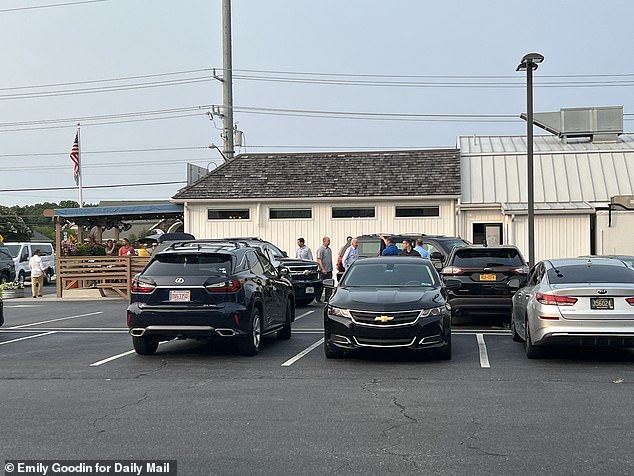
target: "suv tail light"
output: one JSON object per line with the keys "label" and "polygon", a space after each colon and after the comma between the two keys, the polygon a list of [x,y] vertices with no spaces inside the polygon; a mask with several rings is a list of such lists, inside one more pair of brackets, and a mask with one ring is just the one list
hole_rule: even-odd
{"label": "suv tail light", "polygon": [[536,293],[535,299],[542,304],[549,305],[567,306],[571,306],[575,304],[579,299],[571,297],[549,294]]}
{"label": "suv tail light", "polygon": [[153,292],[156,287],[156,284],[152,282],[148,282],[140,280],[136,278],[132,280],[131,288],[131,292],[142,294],[148,294]]}
{"label": "suv tail light", "polygon": [[626,301],[629,305],[634,306],[634,297],[628,297],[630,298],[626,298]]}
{"label": "suv tail light", "polygon": [[205,286],[208,292],[237,292],[242,286],[242,281],[237,279],[230,279],[230,280]]}
{"label": "suv tail light", "polygon": [[458,267],[452,266],[448,266],[444,268],[443,268],[441,272],[441,274],[446,275],[459,275],[463,273],[464,271],[463,269]]}
{"label": "suv tail light", "polygon": [[519,267],[511,269],[511,271],[515,274],[520,274],[524,275],[528,274],[528,273],[529,270],[527,266],[521,266],[523,267]]}

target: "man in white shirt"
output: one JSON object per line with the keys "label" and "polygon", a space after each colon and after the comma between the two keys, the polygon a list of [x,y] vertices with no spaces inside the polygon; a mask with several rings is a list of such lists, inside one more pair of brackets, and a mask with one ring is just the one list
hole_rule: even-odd
{"label": "man in white shirt", "polygon": [[345,270],[347,270],[352,263],[359,257],[358,246],[358,240],[355,238],[353,238],[350,243],[350,247],[347,248],[343,256],[342,261]]}
{"label": "man in white shirt", "polygon": [[296,258],[299,259],[309,260],[313,260],[313,257],[311,249],[305,245],[305,239],[300,237],[297,241],[298,248],[296,252]]}
{"label": "man in white shirt", "polygon": [[31,273],[31,279],[32,297],[34,298],[43,296],[42,291],[44,280],[44,276],[45,270],[43,267],[42,261],[40,257],[41,251],[40,249],[36,249],[33,255],[29,261],[29,266]]}

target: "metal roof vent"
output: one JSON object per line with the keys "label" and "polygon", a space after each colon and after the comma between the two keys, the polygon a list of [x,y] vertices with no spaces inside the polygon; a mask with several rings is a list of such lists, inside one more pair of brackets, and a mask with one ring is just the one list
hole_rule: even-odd
{"label": "metal roof vent", "polygon": [[[534,113],[533,118],[534,124],[565,140],[572,138],[588,137],[594,142],[616,142],[623,131],[623,106],[610,106],[606,107],[576,108],[563,108],[558,112]],[[520,117],[526,121],[526,114],[522,113]]]}

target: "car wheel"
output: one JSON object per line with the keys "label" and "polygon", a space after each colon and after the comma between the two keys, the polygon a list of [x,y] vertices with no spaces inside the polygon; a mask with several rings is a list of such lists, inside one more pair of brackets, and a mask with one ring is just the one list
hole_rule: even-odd
{"label": "car wheel", "polygon": [[20,271],[20,272],[17,279],[18,283],[23,286],[25,281],[25,273],[22,271]]}
{"label": "car wheel", "polygon": [[324,350],[326,358],[331,359],[339,359],[344,357],[345,353],[344,351],[335,348],[329,343],[327,337],[324,342]]}
{"label": "car wheel", "polygon": [[150,336],[144,336],[140,337],[136,336],[132,336],[132,340],[134,349],[137,354],[142,355],[151,355],[155,354],[159,344],[159,342],[157,338]]}
{"label": "car wheel", "polygon": [[512,317],[511,324],[512,340],[515,342],[522,342],[522,338],[521,337],[517,332],[515,324],[515,321]]}
{"label": "car wheel", "polygon": [[0,284],[4,284],[8,282],[9,280],[9,276],[3,273],[3,274],[0,275]]}
{"label": "car wheel", "polygon": [[445,346],[438,352],[438,359],[443,360],[451,360],[452,354],[452,346],[451,335],[450,335]]}
{"label": "car wheel", "polygon": [[542,350],[539,346],[535,346],[532,342],[530,335],[528,320],[527,318],[525,325],[525,330],[526,336],[524,341],[525,343],[525,350],[527,358],[532,359],[536,359],[541,357]]}
{"label": "car wheel", "polygon": [[251,317],[248,334],[242,338],[239,344],[239,352],[243,355],[251,356],[256,355],[260,352],[262,334],[261,321],[261,315],[258,308],[254,307]]}
{"label": "car wheel", "polygon": [[290,300],[289,300],[286,307],[286,318],[284,327],[281,330],[277,331],[277,338],[281,340],[287,340],[291,338],[291,333],[292,331],[291,327],[292,317],[292,304]]}

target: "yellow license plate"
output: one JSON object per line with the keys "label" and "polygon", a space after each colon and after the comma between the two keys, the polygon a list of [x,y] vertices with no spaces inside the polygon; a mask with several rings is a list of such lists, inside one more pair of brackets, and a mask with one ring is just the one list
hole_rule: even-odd
{"label": "yellow license plate", "polygon": [[480,281],[496,281],[496,275],[494,274],[482,274],[478,277],[480,277]]}

